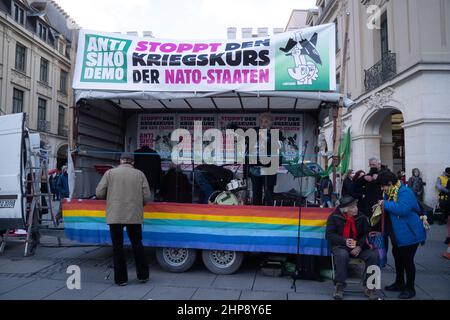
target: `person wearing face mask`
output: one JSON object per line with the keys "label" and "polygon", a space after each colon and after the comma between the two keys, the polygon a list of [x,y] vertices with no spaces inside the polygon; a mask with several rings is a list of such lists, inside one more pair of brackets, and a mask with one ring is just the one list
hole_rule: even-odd
{"label": "person wearing face mask", "polygon": [[[343,299],[347,276],[348,266],[351,257],[358,258],[364,260],[366,267],[378,264],[378,255],[376,251],[369,248],[366,241],[369,231],[369,223],[367,218],[358,211],[357,200],[350,196],[340,198],[338,206],[328,218],[326,230],[326,238],[329,242],[332,253],[334,257],[336,270],[334,279],[335,289],[333,297],[337,300]],[[367,277],[364,282],[365,294],[370,300],[374,300],[378,299],[375,290],[369,290],[365,285]]]}
{"label": "person wearing face mask", "polygon": [[[378,176],[378,180],[381,186],[383,193],[383,198],[378,203],[384,210],[387,215],[385,230],[390,239],[393,246],[392,251],[395,262],[396,278],[394,283],[384,288],[388,291],[400,291],[399,299],[409,299],[415,296],[415,270],[414,258],[419,245],[425,243],[426,238],[426,234],[424,226],[419,216],[421,212],[418,202],[412,190],[400,182],[395,174],[389,171],[385,171]],[[406,272],[406,283],[404,277]]]}

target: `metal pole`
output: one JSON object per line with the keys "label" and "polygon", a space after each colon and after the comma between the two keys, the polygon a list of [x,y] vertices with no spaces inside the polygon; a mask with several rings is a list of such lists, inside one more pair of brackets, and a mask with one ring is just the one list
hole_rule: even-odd
{"label": "metal pole", "polygon": [[336,168],[340,161],[338,153],[338,147],[340,142],[341,136],[341,123],[342,111],[344,104],[343,97],[345,97],[347,93],[346,87],[347,57],[348,38],[349,18],[350,13],[345,11],[344,18],[344,34],[343,49],[341,55],[341,68],[340,89],[342,96],[340,99],[338,104],[333,106],[333,186],[336,190]]}
{"label": "metal pole", "polygon": [[336,184],[336,177],[337,159],[336,157],[338,148],[337,147],[337,142],[338,144],[337,137],[337,125],[338,111],[339,107],[338,104],[334,104],[333,107],[332,111],[333,119],[333,143],[332,168],[332,178],[333,186],[337,185]]}

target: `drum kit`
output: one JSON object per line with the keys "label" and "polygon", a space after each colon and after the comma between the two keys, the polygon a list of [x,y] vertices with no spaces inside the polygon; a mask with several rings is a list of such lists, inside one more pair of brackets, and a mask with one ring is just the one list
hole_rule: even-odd
{"label": "drum kit", "polygon": [[213,192],[209,198],[209,203],[213,204],[222,205],[244,205],[246,201],[247,185],[246,181],[241,179],[233,179],[227,184],[226,189],[228,190],[222,191],[217,191]]}
{"label": "drum kit", "polygon": [[[237,168],[234,174],[234,178],[227,183],[225,190],[218,190],[212,193],[208,200],[208,203],[220,205],[246,205],[249,201],[249,195],[247,181],[246,179],[236,179]],[[301,161],[294,161],[294,163],[284,164],[284,168],[296,179],[299,178],[299,190],[303,190],[302,185],[302,178],[307,177],[312,177],[319,178],[324,174],[324,170],[316,163],[309,161],[305,161],[305,157],[308,141],[305,141]],[[306,203],[306,197],[300,196],[300,201],[297,194],[293,200],[292,195],[280,194],[282,203],[283,201],[294,202],[294,206],[297,201]],[[250,172],[255,176],[261,175],[261,172]],[[250,171],[253,169],[260,169],[257,167],[250,167]]]}

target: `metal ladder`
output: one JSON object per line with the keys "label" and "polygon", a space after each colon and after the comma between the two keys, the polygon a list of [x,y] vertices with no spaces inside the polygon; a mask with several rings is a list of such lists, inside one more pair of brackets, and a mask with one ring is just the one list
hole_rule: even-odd
{"label": "metal ladder", "polygon": [[[0,247],[0,253],[3,253],[7,242],[25,241],[24,256],[26,257],[34,254],[40,237],[39,230],[41,223],[45,221],[52,222],[54,228],[58,227],[58,222],[53,211],[52,193],[51,192],[48,173],[48,157],[42,154],[46,152],[41,148],[39,158],[39,166],[33,166],[33,164],[30,157],[27,162],[25,169],[25,197],[27,198],[25,211],[26,213],[26,234],[22,235],[17,235],[11,236],[8,232],[3,235]],[[47,209],[51,219],[43,219],[39,221],[41,211]],[[58,244],[62,244],[60,239],[58,236]],[[43,204],[43,199],[46,199],[46,205]],[[45,186],[47,191],[43,192],[40,190],[45,190]]]}

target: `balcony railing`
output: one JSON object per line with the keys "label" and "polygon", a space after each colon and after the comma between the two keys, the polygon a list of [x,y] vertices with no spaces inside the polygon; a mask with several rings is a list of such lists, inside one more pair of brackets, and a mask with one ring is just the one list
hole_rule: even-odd
{"label": "balcony railing", "polygon": [[38,120],[37,125],[37,130],[43,132],[50,132],[51,126],[49,121],[43,120]]}
{"label": "balcony railing", "polygon": [[380,86],[384,83],[392,79],[396,74],[396,53],[388,53],[378,62],[368,70],[364,70],[365,74],[365,79],[364,81],[366,92],[370,91]]}

